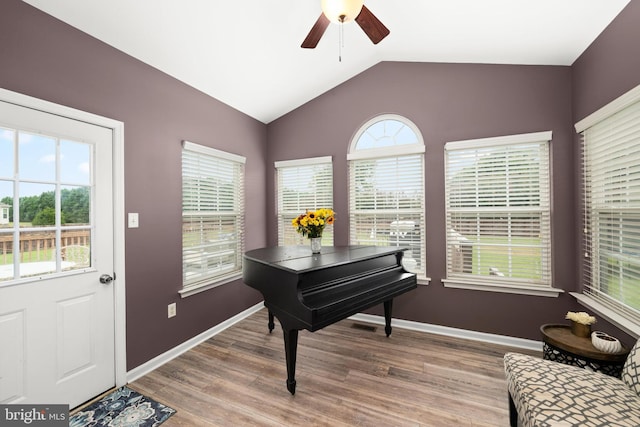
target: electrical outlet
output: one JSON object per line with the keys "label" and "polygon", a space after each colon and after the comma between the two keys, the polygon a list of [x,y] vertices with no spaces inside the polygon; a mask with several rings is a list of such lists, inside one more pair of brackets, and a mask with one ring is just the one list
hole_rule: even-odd
{"label": "electrical outlet", "polygon": [[168,305],[168,318],[172,318],[172,317],[176,316],[176,303],[172,303]]}

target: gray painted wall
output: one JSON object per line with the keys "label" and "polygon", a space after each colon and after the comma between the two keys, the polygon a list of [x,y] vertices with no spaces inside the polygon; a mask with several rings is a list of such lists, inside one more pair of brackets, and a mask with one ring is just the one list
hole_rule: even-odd
{"label": "gray painted wall", "polygon": [[[348,244],[347,150],[354,133],[369,119],[382,113],[397,113],[413,121],[422,132],[426,147],[426,183],[427,273],[432,283],[394,301],[394,317],[446,326],[533,339],[540,339],[539,326],[544,323],[563,322],[565,313],[574,307],[573,299],[565,294],[557,298],[537,297],[444,288],[441,282],[446,270],[445,239],[444,144],[450,141],[552,130],[553,216],[554,286],[568,290],[575,290],[574,253],[573,158],[574,154],[571,100],[571,67],[384,62],[379,64],[268,125],[267,168],[270,174],[269,183],[273,183],[273,161],[325,155],[331,155],[334,162],[334,209],[337,213],[335,226],[336,244]],[[275,223],[274,188],[270,185],[267,196],[268,223]],[[268,243],[276,244],[276,230],[271,226],[268,231]]]}
{"label": "gray painted wall", "polygon": [[[453,140],[552,130],[554,285],[569,291],[578,290],[579,262],[579,199],[575,192],[579,182],[578,149],[572,123],[640,83],[640,60],[636,47],[640,38],[640,6],[633,1],[572,67],[518,66],[463,64],[381,63],[267,126],[205,95],[18,0],[4,0],[0,9],[0,87],[123,121],[125,125],[125,156],[126,212],[140,212],[140,228],[126,231],[128,369],[132,369],[260,301],[261,296],[238,281],[183,300],[176,295],[181,286],[181,192],[180,141],[184,139],[247,156],[247,250],[276,243],[273,161],[332,154],[334,162],[336,225],[336,244],[347,244],[347,175],[346,152],[353,133],[370,118],[381,113],[398,113],[417,123],[426,141],[427,269],[433,283],[395,301],[395,317],[524,338],[539,339],[539,324],[563,322],[566,311],[582,309],[567,295],[551,298],[444,289],[440,281],[445,272],[444,231],[444,143]],[[166,305],[177,301],[178,317],[166,319]],[[597,328],[622,336],[614,328],[602,321]]]}
{"label": "gray painted wall", "polygon": [[[247,250],[266,245],[264,229],[265,183],[266,129],[265,125],[123,53],[49,16],[19,0],[3,0],[0,9],[0,87],[122,121],[125,129],[125,211],[140,213],[140,229],[126,229],[127,366],[129,370],[261,301],[261,295],[238,281],[181,300],[178,294],[182,280],[181,251],[181,141],[185,139],[246,157],[246,228]],[[177,302],[177,317],[167,320],[167,304]]]}
{"label": "gray painted wall", "polygon": [[[640,1],[632,1],[606,29],[573,64],[572,71],[573,122],[576,123],[640,84]],[[574,195],[575,216],[577,220],[576,233],[576,246],[578,250],[576,256],[577,282],[582,283],[582,257],[581,252],[582,234],[578,232],[581,228],[582,209],[580,197],[581,192],[580,141],[579,135],[575,134],[576,153],[574,157],[574,180],[576,188]],[[625,337],[627,343],[632,343],[634,339],[601,321],[597,327],[619,337]]]}
{"label": "gray painted wall", "polygon": [[[580,162],[579,139],[573,128],[574,123],[640,83],[640,57],[637,46],[640,41],[640,2],[631,2],[572,67],[413,63],[381,63],[268,125],[269,148],[267,155],[268,182],[273,183],[273,161],[330,154],[334,160],[334,208],[338,214],[335,230],[337,244],[346,244],[348,240],[347,207],[347,172],[346,155],[350,140],[361,125],[374,116],[385,113],[396,113],[411,119],[422,131],[426,146],[427,273],[432,279],[432,283],[398,299],[394,306],[394,317],[466,329],[540,340],[539,325],[546,323],[563,323],[567,311],[585,310],[567,293],[580,290]],[[552,185],[553,285],[567,292],[557,298],[538,297],[449,289],[444,288],[440,280],[445,277],[444,144],[449,141],[531,132],[552,130]],[[635,340],[600,318],[596,328],[614,334],[630,345]],[[274,188],[271,184],[267,194],[268,223],[275,223]],[[275,244],[277,236],[274,227],[268,230],[268,244]]]}
{"label": "gray painted wall", "polygon": [[636,86],[640,83],[640,2],[633,0],[627,6],[606,29],[573,64],[572,69],[574,123],[582,119]]}

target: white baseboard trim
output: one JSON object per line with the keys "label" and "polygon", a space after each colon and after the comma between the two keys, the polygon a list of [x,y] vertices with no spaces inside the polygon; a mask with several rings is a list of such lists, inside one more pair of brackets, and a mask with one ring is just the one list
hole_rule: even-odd
{"label": "white baseboard trim", "polygon": [[[484,342],[537,351],[542,351],[542,342],[538,341],[479,332],[393,318],[392,323],[393,328],[399,328]],[[264,308],[265,303],[261,302],[206,331],[190,339],[168,351],[127,372],[127,383],[133,382],[203,342]],[[385,321],[383,316],[360,314],[348,318],[352,320],[376,324],[385,325]]]}
{"label": "white baseboard trim", "polygon": [[127,383],[132,382],[147,374],[173,359],[205,341],[235,324],[264,308],[264,303],[260,302],[252,307],[232,317],[192,338],[164,353],[127,372]]}
{"label": "white baseboard trim", "polygon": [[[538,341],[500,335],[467,330],[406,320],[392,318],[392,327],[411,330],[428,333],[448,336],[501,345],[542,352],[543,348],[542,341]],[[385,325],[385,320],[383,316],[364,314],[360,313],[348,318],[352,320],[366,322],[381,325]]]}

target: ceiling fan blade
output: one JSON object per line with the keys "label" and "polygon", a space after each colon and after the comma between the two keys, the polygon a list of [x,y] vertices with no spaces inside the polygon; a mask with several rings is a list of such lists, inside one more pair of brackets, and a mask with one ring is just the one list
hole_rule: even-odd
{"label": "ceiling fan blade", "polygon": [[326,30],[330,22],[328,18],[322,12],[320,16],[301,45],[302,48],[315,48]]}
{"label": "ceiling fan blade", "polygon": [[360,14],[355,19],[355,20],[374,44],[377,44],[387,36],[390,32],[381,21],[376,18],[370,10],[363,5]]}

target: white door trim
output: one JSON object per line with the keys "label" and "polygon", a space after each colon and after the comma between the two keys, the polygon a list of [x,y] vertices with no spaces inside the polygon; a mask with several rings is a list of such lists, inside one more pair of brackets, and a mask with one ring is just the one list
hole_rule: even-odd
{"label": "white door trim", "polygon": [[113,134],[113,203],[114,225],[114,271],[116,279],[111,283],[114,288],[115,312],[115,373],[116,387],[125,385],[127,380],[126,363],[126,336],[125,283],[125,249],[124,166],[124,123],[111,119],[54,103],[0,88],[0,101],[14,104],[111,129]]}

